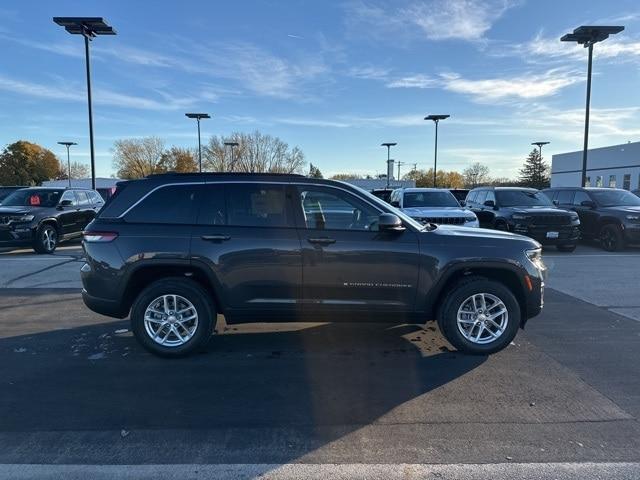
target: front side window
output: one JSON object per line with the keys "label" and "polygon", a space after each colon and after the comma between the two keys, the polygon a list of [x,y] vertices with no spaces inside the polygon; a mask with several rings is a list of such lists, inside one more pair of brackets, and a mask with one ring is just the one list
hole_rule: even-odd
{"label": "front side window", "polygon": [[301,189],[300,198],[305,224],[307,229],[328,230],[378,231],[378,224],[379,212],[373,207],[362,202],[347,194],[329,189],[310,189],[306,190]]}
{"label": "front side window", "polygon": [[577,206],[581,206],[583,201],[592,201],[588,194],[583,191],[580,190],[575,192],[575,195],[573,201],[573,205]]}
{"label": "front side window", "polygon": [[517,190],[505,190],[497,192],[499,204],[505,207],[512,207],[517,206],[521,207],[538,206],[551,206],[553,205],[547,196],[541,192],[537,191]]}
{"label": "front side window", "polygon": [[194,223],[195,218],[195,203],[196,185],[168,185],[160,188],[152,192],[137,205],[132,208],[125,216],[125,221],[132,223],[179,224],[190,224]]}
{"label": "front side window", "polygon": [[475,203],[475,200],[477,195],[477,191],[473,191],[469,193],[466,200],[467,203]]}
{"label": "front side window", "polygon": [[420,207],[458,207],[459,205],[454,195],[448,191],[424,191],[422,192],[405,192],[403,200],[403,208]]}
{"label": "front side window", "polygon": [[68,204],[72,206],[76,206],[78,205],[78,201],[76,196],[74,192],[70,190],[66,190],[68,191],[65,191],[60,200],[60,202],[63,202],[68,201],[72,203]]}
{"label": "front side window", "polygon": [[476,202],[478,204],[481,206],[483,205],[487,196],[487,191],[485,190],[481,190],[483,191],[479,191],[477,195]]}
{"label": "front side window", "polygon": [[81,206],[86,206],[90,204],[90,201],[88,197],[87,192],[81,191],[76,191],[75,193],[78,200],[78,205]]}
{"label": "front side window", "polygon": [[24,189],[22,190],[17,190],[6,197],[2,203],[3,206],[21,206],[44,207],[52,207],[56,206],[64,190],[31,189]]}
{"label": "front side window", "polygon": [[485,202],[488,201],[493,201],[495,205],[496,199],[494,191],[487,191],[487,195],[485,198]]}
{"label": "front side window", "polygon": [[284,227],[293,226],[293,222],[289,217],[284,185],[256,184],[228,184],[226,188],[226,205],[228,225],[233,226],[268,227]]}
{"label": "front side window", "polygon": [[559,191],[556,199],[559,205],[560,204],[567,205],[567,204],[571,204],[573,200],[574,192],[571,190],[561,190],[563,191]]}

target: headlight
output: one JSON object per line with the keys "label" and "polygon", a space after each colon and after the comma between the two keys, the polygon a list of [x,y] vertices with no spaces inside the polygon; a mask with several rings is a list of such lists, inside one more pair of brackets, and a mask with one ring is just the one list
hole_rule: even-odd
{"label": "headlight", "polygon": [[527,250],[525,252],[527,256],[527,257],[536,267],[540,269],[544,269],[544,265],[542,259],[542,249],[540,248],[535,248],[537,249],[533,249]]}
{"label": "headlight", "polygon": [[513,221],[514,220],[522,221],[527,220],[530,218],[528,215],[522,214],[513,214],[512,217]]}
{"label": "headlight", "polygon": [[477,221],[477,218],[474,216],[466,216],[465,218],[465,222],[468,222],[466,223]]}
{"label": "headlight", "polygon": [[579,220],[579,216],[576,214],[574,214],[570,216],[571,221],[577,221]]}
{"label": "headlight", "polygon": [[626,215],[626,219],[628,220],[637,222],[640,221],[640,215]]}

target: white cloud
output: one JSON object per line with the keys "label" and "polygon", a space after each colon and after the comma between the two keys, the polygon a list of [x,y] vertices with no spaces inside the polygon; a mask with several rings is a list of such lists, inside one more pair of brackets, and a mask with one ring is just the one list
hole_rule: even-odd
{"label": "white cloud", "polygon": [[390,81],[385,85],[389,88],[417,88],[421,89],[432,88],[437,87],[441,82],[434,78],[426,75],[417,74],[419,75],[413,75],[400,78]]}
{"label": "white cloud", "polygon": [[506,0],[437,0],[425,3],[416,3],[401,11],[413,23],[420,27],[429,40],[441,40],[456,39],[474,41],[482,39],[487,31],[491,29],[493,23],[503,15],[506,10],[514,6],[514,2]]}
{"label": "white cloud", "polygon": [[388,32],[395,32],[394,40],[398,41],[399,37],[409,35],[423,37],[432,40],[454,40],[474,41],[483,40],[485,35],[493,25],[509,9],[521,3],[517,0],[453,0],[405,1],[402,6],[390,7],[394,3],[380,4],[358,0],[347,4],[347,26],[352,31],[357,31],[364,35],[375,36],[388,40]]}

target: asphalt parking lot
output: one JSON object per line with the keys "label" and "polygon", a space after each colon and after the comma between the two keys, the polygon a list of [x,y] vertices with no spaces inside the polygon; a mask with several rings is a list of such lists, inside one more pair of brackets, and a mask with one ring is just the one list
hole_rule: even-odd
{"label": "asphalt parking lot", "polygon": [[574,254],[544,253],[550,272],[545,309],[505,351],[490,357],[463,356],[452,350],[433,325],[359,324],[261,324],[226,326],[222,317],[205,353],[181,360],[161,360],[139,349],[125,322],[99,316],[84,308],[78,292],[82,252],[78,245],[70,245],[51,256],[37,256],[28,251],[0,252],[0,409],[0,461],[8,478],[89,478],[84,466],[100,464],[103,478],[126,471],[134,478],[153,478],[159,469],[175,478],[213,478],[227,473],[244,479],[263,474],[267,478],[330,478],[338,472],[346,479],[350,468],[368,478],[638,478],[640,474],[640,350],[640,303],[636,272],[640,271],[640,249],[611,254],[590,246],[581,246]]}

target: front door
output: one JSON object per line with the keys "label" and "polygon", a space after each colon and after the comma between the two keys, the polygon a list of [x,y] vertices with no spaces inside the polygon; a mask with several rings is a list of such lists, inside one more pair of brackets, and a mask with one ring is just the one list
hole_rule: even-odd
{"label": "front door", "polygon": [[598,212],[591,207],[581,205],[583,201],[593,201],[589,194],[581,190],[577,190],[573,199],[573,208],[578,214],[580,221],[580,228],[582,233],[588,236],[594,236],[598,235]]}
{"label": "front door", "polygon": [[[79,209],[77,198],[72,190],[66,190],[59,201],[59,209],[62,211],[57,216],[59,222],[61,233],[65,236],[71,235],[75,231],[82,215]],[[63,205],[66,201],[70,201],[70,204]]]}
{"label": "front door", "polygon": [[241,183],[209,183],[203,186],[197,223],[192,233],[191,252],[192,261],[205,265],[218,285],[221,298],[229,312],[239,314],[255,312],[296,312],[300,305],[302,278],[302,264],[300,246],[292,211],[290,189],[284,184],[272,183],[245,182]]}
{"label": "front door", "polygon": [[345,313],[361,311],[392,312],[399,313],[413,311],[419,275],[419,249],[418,234],[408,228],[402,232],[378,232],[377,221],[381,211],[375,206],[338,187],[310,185],[299,185],[295,200],[302,249],[303,267],[303,301],[309,312],[328,312]]}

